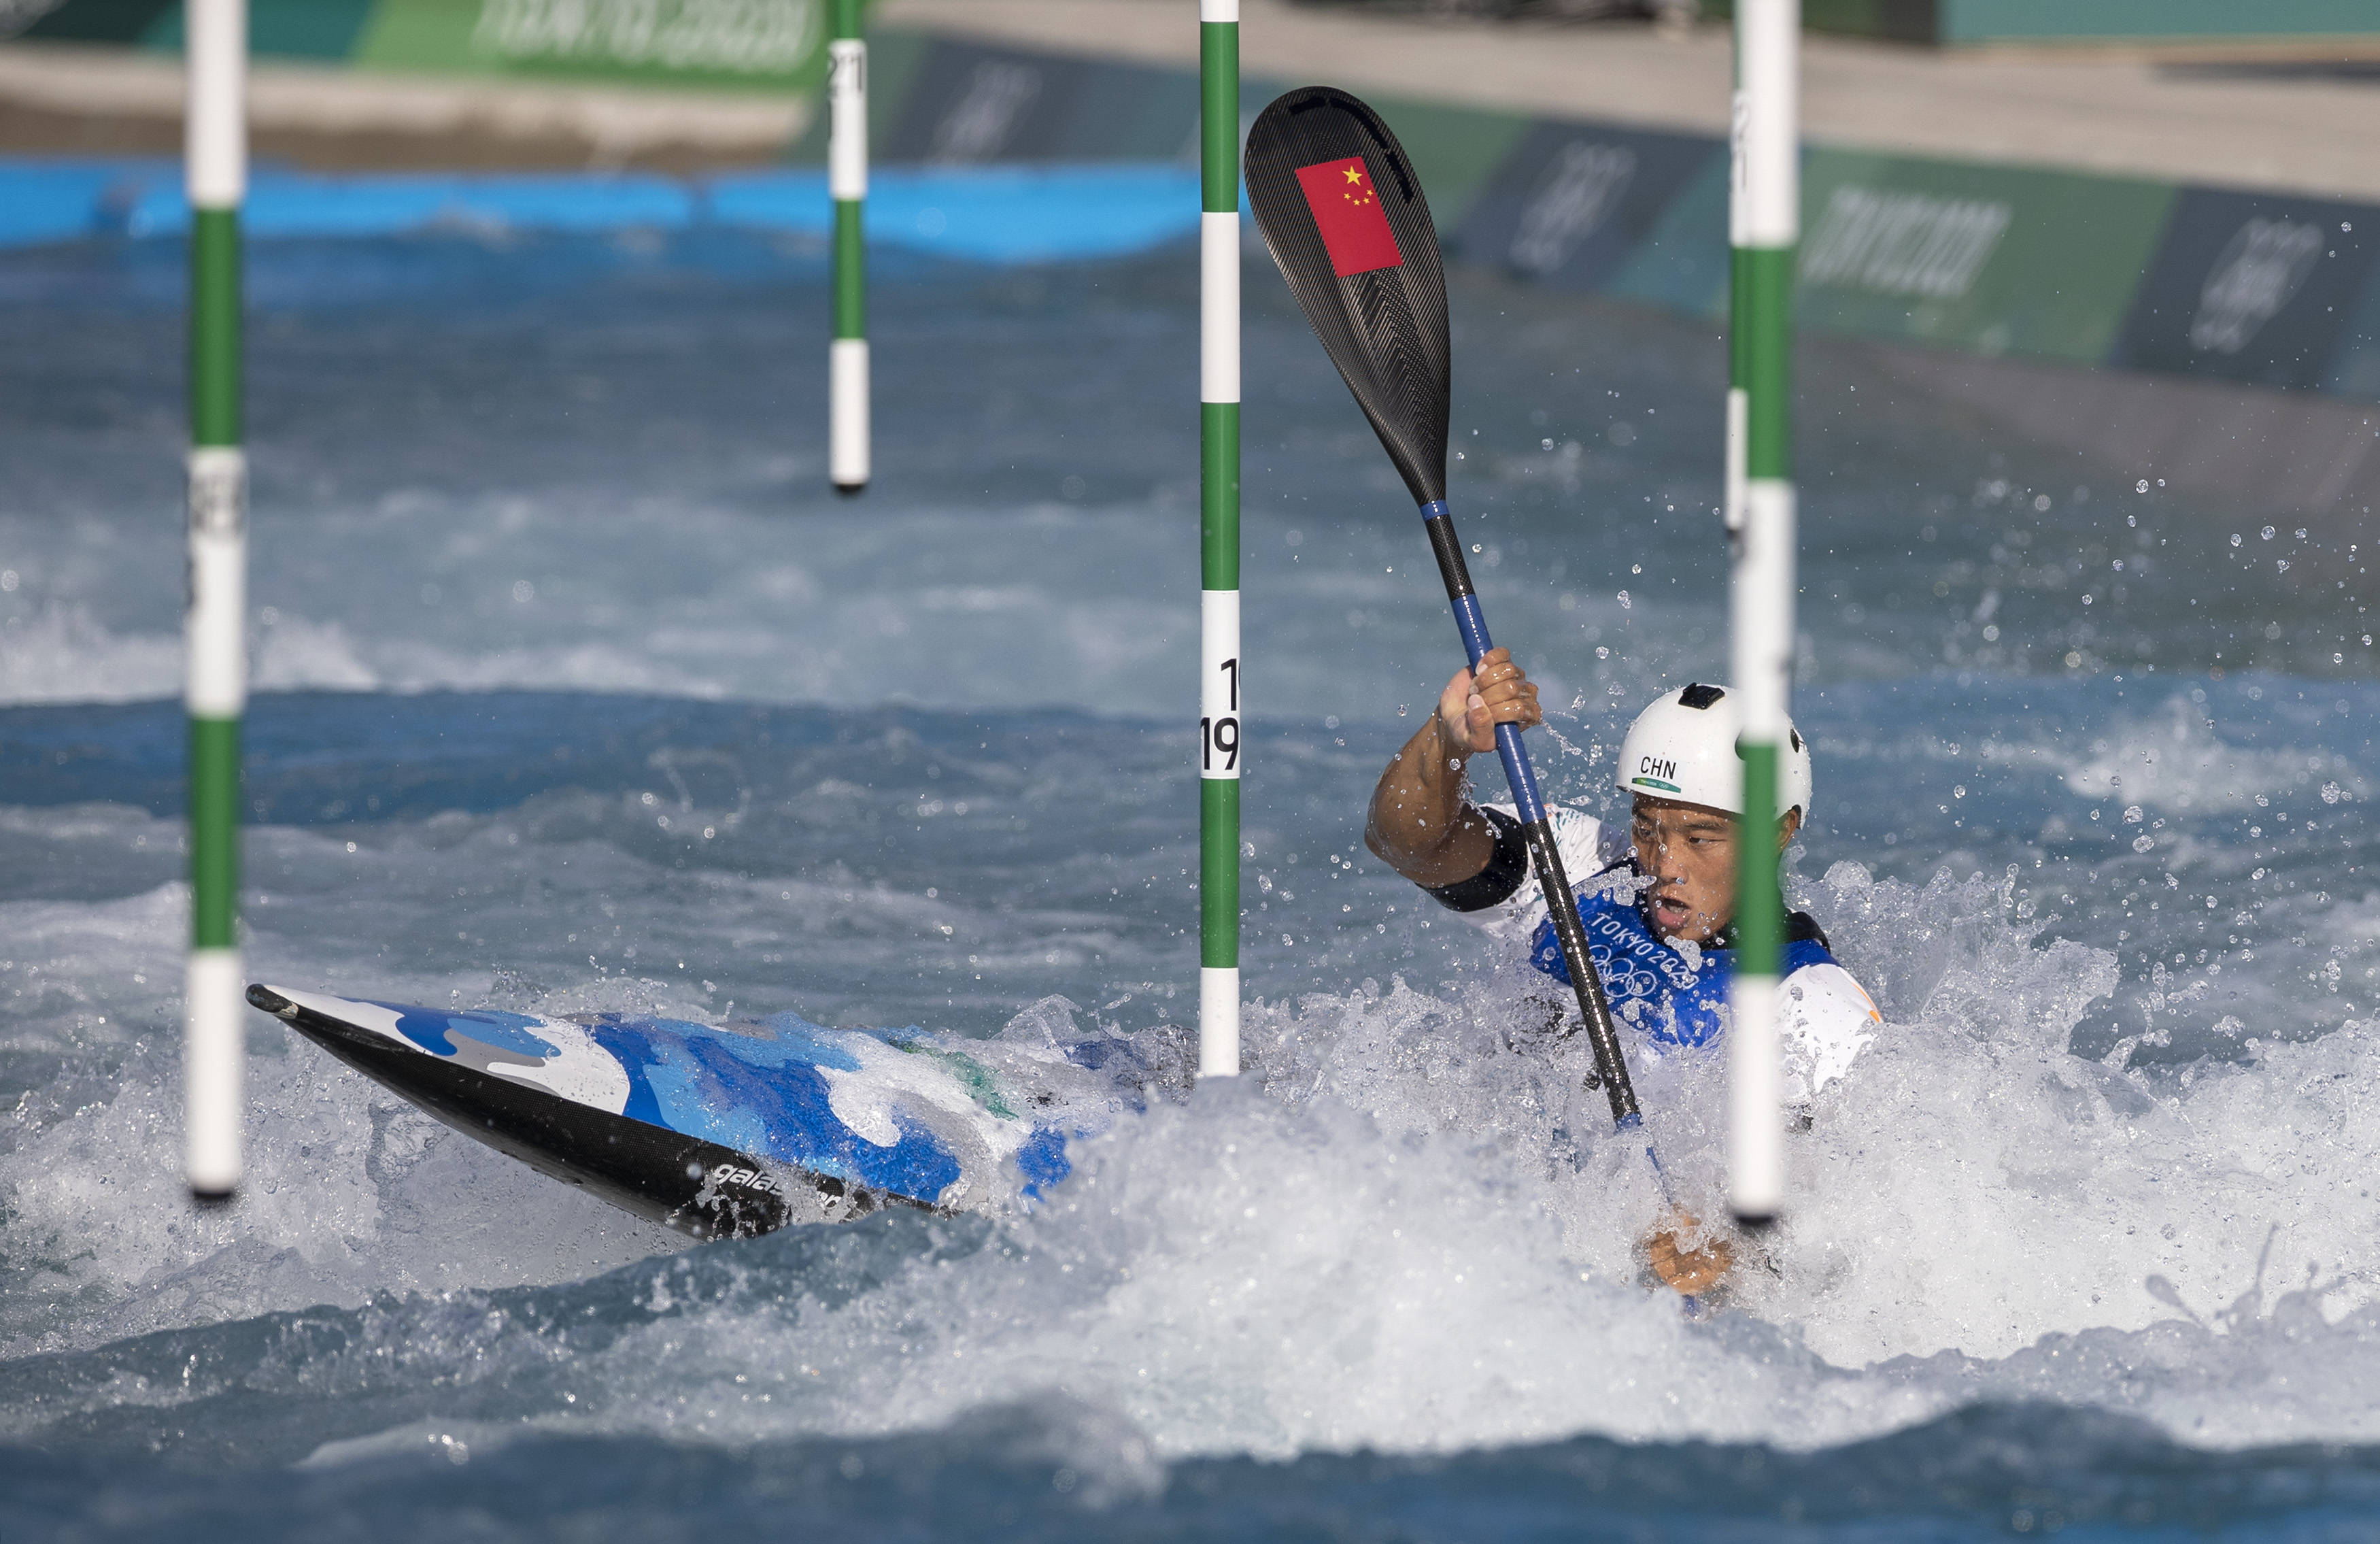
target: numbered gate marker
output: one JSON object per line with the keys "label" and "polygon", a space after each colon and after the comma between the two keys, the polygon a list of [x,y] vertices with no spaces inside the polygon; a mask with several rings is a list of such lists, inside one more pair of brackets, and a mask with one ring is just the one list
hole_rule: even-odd
{"label": "numbered gate marker", "polygon": [[1242,765],[1239,564],[1240,395],[1239,65],[1237,0],[1200,0],[1202,216],[1201,221],[1201,643],[1199,1073],[1202,1077],[1236,1076],[1240,1067],[1239,898],[1241,860],[1239,788]]}

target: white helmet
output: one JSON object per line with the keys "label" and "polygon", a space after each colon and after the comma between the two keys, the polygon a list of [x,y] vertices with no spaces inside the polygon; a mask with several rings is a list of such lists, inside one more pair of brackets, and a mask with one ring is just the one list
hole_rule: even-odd
{"label": "white helmet", "polygon": [[[1621,790],[1694,804],[1741,815],[1742,808],[1742,772],[1737,748],[1741,722],[1737,700],[1730,688],[1695,683],[1658,699],[1634,720],[1621,745],[1616,780]],[[1782,809],[1798,808],[1808,819],[1812,788],[1811,759],[1804,741],[1788,722],[1786,754],[1780,761],[1779,797]]]}

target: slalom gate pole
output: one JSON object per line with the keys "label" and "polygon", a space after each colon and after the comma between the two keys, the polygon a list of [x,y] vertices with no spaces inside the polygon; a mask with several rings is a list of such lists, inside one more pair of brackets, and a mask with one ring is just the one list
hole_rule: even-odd
{"label": "slalom gate pole", "polygon": [[186,152],[187,192],[192,213],[189,298],[191,446],[188,466],[187,708],[188,729],[188,819],[192,927],[186,983],[185,1175],[193,1198],[203,1205],[230,1201],[242,1178],[243,1072],[242,969],[237,937],[242,714],[245,704],[246,470],[242,441],[240,219],[246,172],[244,80],[247,48],[247,0],[188,0],[186,38],[188,89]]}
{"label": "slalom gate pole", "polygon": [[1241,307],[1238,0],[1199,0],[1201,80],[1201,639],[1199,1076],[1235,1076],[1240,1069],[1240,783],[1243,754],[1240,651],[1239,551]]}
{"label": "slalom gate pole", "polygon": [[833,330],[830,361],[830,475],[837,492],[856,495],[869,481],[871,452],[869,353],[866,324],[864,212],[868,177],[867,48],[864,36],[863,0],[832,0],[832,28],[829,49],[829,185],[834,210],[832,268]]}
{"label": "slalom gate pole", "polygon": [[1755,1229],[1775,1221],[1785,1200],[1778,997],[1785,934],[1778,852],[1779,762],[1788,729],[1794,634],[1796,498],[1791,473],[1791,301],[1798,229],[1798,43],[1801,0],[1738,0],[1736,26],[1738,91],[1733,112],[1728,520],[1733,541],[1731,667],[1742,707],[1742,806],[1737,915],[1738,943],[1731,991],[1729,1172],[1731,1207],[1740,1224]]}

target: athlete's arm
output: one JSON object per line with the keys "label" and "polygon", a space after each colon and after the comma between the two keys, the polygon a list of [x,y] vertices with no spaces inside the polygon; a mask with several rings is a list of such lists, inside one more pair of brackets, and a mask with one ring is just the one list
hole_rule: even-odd
{"label": "athlete's arm", "polygon": [[1449,682],[1429,722],[1396,754],[1379,778],[1370,802],[1366,835],[1367,847],[1402,876],[1426,888],[1442,887],[1473,878],[1487,869],[1495,848],[1496,831],[1465,796],[1464,765],[1470,756],[1495,749],[1495,724],[1511,722],[1524,728],[1542,722],[1536,687],[1511,660],[1507,650],[1498,648],[1483,657],[1476,678],[1470,670],[1458,671]]}

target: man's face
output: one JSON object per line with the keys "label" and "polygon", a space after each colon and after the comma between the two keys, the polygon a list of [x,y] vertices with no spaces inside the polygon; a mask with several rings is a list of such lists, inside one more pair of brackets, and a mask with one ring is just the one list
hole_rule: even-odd
{"label": "man's face", "polygon": [[1632,833],[1636,864],[1652,883],[1645,894],[1644,906],[1655,930],[1662,937],[1707,943],[1728,927],[1734,914],[1738,862],[1739,821],[1737,817],[1698,806],[1638,795],[1634,796]]}
{"label": "man's face", "polygon": [[[1726,930],[1734,918],[1741,821],[1735,816],[1703,807],[1640,795],[1633,796],[1632,834],[1637,868],[1653,881],[1645,894],[1645,906],[1655,931],[1663,937],[1706,944]],[[1779,853],[1798,832],[1802,818],[1798,808],[1786,812],[1777,830]]]}

